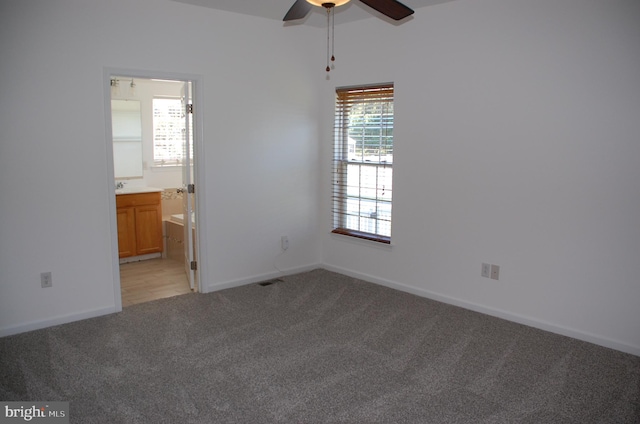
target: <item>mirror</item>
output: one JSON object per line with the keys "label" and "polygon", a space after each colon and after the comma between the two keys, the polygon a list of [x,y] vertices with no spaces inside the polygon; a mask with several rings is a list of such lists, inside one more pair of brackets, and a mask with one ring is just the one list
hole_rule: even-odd
{"label": "mirror", "polygon": [[142,140],[142,133],[140,101],[134,100],[112,100],[111,101],[112,127],[114,164],[114,172],[115,178],[143,178]]}

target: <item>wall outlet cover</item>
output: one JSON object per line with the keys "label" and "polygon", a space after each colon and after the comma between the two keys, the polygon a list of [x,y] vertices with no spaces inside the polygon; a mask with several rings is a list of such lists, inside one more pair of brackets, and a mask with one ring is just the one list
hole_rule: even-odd
{"label": "wall outlet cover", "polygon": [[52,276],[51,272],[44,272],[42,273],[41,274],[41,287],[44,288],[52,287]]}
{"label": "wall outlet cover", "polygon": [[491,265],[486,263],[482,263],[481,274],[481,276],[486,278],[490,278],[490,273],[491,273],[490,269]]}
{"label": "wall outlet cover", "polygon": [[499,273],[500,267],[497,265],[491,265],[491,276],[490,278],[495,280],[499,280]]}

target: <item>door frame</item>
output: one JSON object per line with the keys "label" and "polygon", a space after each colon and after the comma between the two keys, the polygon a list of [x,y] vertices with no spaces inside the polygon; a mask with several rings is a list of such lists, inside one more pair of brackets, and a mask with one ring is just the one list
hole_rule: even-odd
{"label": "door frame", "polygon": [[188,81],[192,82],[193,102],[193,134],[194,138],[193,151],[194,183],[196,187],[197,199],[195,203],[196,233],[196,247],[198,254],[198,264],[196,272],[199,292],[206,293],[208,286],[202,282],[209,281],[207,262],[203,258],[208,258],[206,242],[203,235],[206,234],[206,220],[200,217],[206,217],[205,184],[204,150],[203,133],[203,77],[200,75],[149,70],[140,70],[123,68],[105,67],[103,71],[103,87],[106,155],[107,162],[106,183],[108,198],[111,233],[110,242],[110,257],[112,266],[114,305],[115,312],[122,311],[121,287],[117,232],[115,185],[111,115],[111,93],[110,80],[112,76],[119,76],[144,79],[161,79],[183,81]]}

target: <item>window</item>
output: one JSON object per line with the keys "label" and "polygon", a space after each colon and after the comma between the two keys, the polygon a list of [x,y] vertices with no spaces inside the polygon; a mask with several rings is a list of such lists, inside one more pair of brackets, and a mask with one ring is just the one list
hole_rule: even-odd
{"label": "window", "polygon": [[336,90],[333,173],[333,232],[389,244],[391,236],[393,142],[394,115],[393,110],[393,84],[371,86],[340,88]]}
{"label": "window", "polygon": [[182,100],[178,98],[153,98],[153,147],[154,165],[161,166],[180,165],[183,157],[183,143],[185,132],[185,123]]}

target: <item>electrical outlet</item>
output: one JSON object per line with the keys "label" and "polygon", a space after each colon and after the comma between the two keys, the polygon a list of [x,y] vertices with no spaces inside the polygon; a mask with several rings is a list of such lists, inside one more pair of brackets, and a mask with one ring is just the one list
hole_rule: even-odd
{"label": "electrical outlet", "polygon": [[500,267],[497,265],[491,265],[491,274],[490,278],[495,280],[499,280],[499,273]]}
{"label": "electrical outlet", "polygon": [[481,274],[481,276],[486,278],[490,278],[490,276],[491,270],[490,272],[491,265],[486,263],[482,263]]}
{"label": "electrical outlet", "polygon": [[287,236],[282,236],[281,239],[281,246],[282,250],[287,250],[289,246],[289,241]]}
{"label": "electrical outlet", "polygon": [[41,287],[44,288],[52,287],[52,273],[50,272],[44,272],[42,273],[41,274]]}

